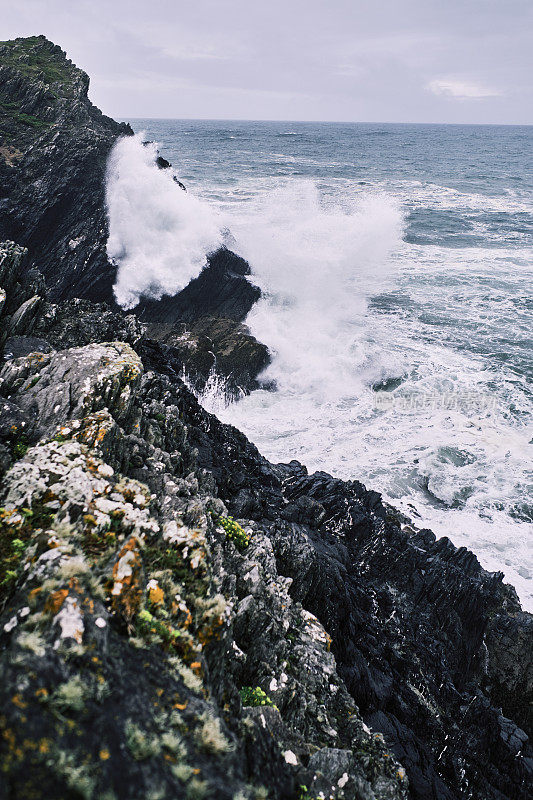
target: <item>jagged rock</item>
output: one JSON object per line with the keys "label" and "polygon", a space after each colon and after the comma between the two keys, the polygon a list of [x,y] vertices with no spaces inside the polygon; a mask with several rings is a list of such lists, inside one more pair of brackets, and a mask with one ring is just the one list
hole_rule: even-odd
{"label": "jagged rock", "polygon": [[40,336],[57,349],[63,349],[82,346],[92,343],[106,342],[116,339],[134,345],[140,341],[147,327],[139,322],[134,314],[124,312],[119,309],[111,309],[108,305],[79,299],[73,299],[59,304],[46,304],[41,310],[40,317],[34,328],[34,333]]}
{"label": "jagged rock", "polygon": [[249,263],[226,248],[222,248],[208,258],[208,266],[183,290],[173,297],[165,296],[159,301],[145,299],[134,309],[140,319],[146,322],[157,322],[172,323],[180,322],[193,323],[202,317],[219,316],[239,321],[243,320],[260,296],[260,289],[249,281],[250,270]]}
{"label": "jagged rock", "polygon": [[[87,99],[89,77],[69,61],[63,51],[43,36],[15,39],[0,46],[0,238],[14,239],[29,249],[27,272],[37,265],[46,280],[49,300],[59,304],[76,298],[109,304],[108,313],[119,312],[113,293],[117,267],[107,258],[108,223],[105,200],[105,178],[109,153],[119,137],[133,133],[129,125],[107,118]],[[178,295],[158,301],[143,299],[134,312],[146,322],[169,323],[186,322],[194,337],[200,336],[190,326],[198,320],[216,316],[242,323],[261,291],[249,281],[250,267],[244,260],[224,247],[208,257],[208,267]],[[229,356],[227,328],[218,342],[215,329],[210,335],[222,376],[227,379],[230,393],[254,388],[257,374],[268,362],[267,348],[257,342],[246,329],[236,326],[231,335],[234,360]],[[202,363],[191,364],[191,382],[199,388],[211,371],[205,367],[208,353],[205,348],[197,360]],[[161,156],[157,156],[157,167],[168,169],[171,165]],[[246,354],[252,356],[246,368],[241,357]],[[11,335],[27,332],[13,329]],[[107,338],[100,333],[99,342]]]}
{"label": "jagged rock", "polygon": [[[184,626],[187,633],[207,597],[224,597],[224,622],[213,639],[211,626],[197,625],[195,636],[210,638],[198,657],[211,700],[210,712],[234,743],[235,762],[201,763],[209,797],[223,797],[217,769],[228,770],[228,787],[267,784],[271,797],[295,797],[297,785],[307,785],[311,797],[328,791],[338,798],[401,797],[406,792],[405,766],[412,798],[459,798],[467,794],[476,800],[527,800],[533,757],[526,724],[513,722],[513,709],[527,708],[531,617],[521,614],[514,592],[498,576],[484,572],[473,555],[395,518],[375,494],[358,483],[337,481],[324,473],[309,474],[298,462],[272,467],[240,433],[206,413],[174,374],[142,373],[140,361],[126,345],[94,345],[84,349],[9,362],[3,369],[1,388],[24,416],[32,410],[43,442],[17,461],[5,478],[4,498],[38,508],[45,497],[55,517],[45,523],[78,558],[77,541],[86,542],[83,556],[99,559],[91,574],[116,584],[133,525],[144,531],[144,545],[130,557],[140,560],[126,610],[116,603],[104,618],[132,681],[136,663],[127,631],[145,625],[169,637],[158,625]],[[169,618],[157,615],[162,592],[166,599],[164,555],[176,545],[187,559],[186,570],[172,559],[167,566],[180,585],[178,605]],[[0,624],[17,627],[35,585],[18,578]],[[229,507],[249,535],[250,545],[240,552],[216,521]],[[260,687],[280,711],[264,706],[241,713],[237,691],[242,686]],[[161,689],[174,677],[165,647],[152,642]],[[74,766],[85,752],[96,752],[85,724],[80,744],[66,747]],[[124,741],[130,705],[126,699],[114,711],[118,739]],[[50,412],[56,378],[61,376],[71,402],[59,403],[55,419]],[[53,594],[69,588],[48,567],[43,575]],[[44,768],[43,786],[58,779],[53,769],[37,759],[31,769],[39,775]],[[524,671],[514,669],[505,651],[512,631],[516,659],[524,659]],[[32,701],[31,712],[45,728],[53,724],[42,705]],[[186,735],[187,764],[197,763],[196,736]],[[155,753],[150,756],[150,775],[170,780]],[[160,735],[156,720],[145,715],[141,721],[150,740]],[[108,726],[106,710],[90,705],[89,719]],[[83,660],[75,668],[57,667],[66,680],[84,673]],[[52,650],[58,625],[38,629]],[[21,659],[16,633],[4,657]],[[107,682],[116,687],[115,662],[105,661]],[[92,766],[100,792],[107,779],[97,763]],[[123,541],[107,535],[123,529],[112,519],[125,520]],[[143,770],[139,792],[154,786]],[[137,481],[136,490],[123,494],[123,481]],[[143,677],[138,696],[150,706]],[[116,768],[124,775],[130,768],[119,757]],[[208,575],[209,590],[197,583],[202,574]],[[19,787],[22,772],[13,771],[10,778]],[[204,726],[193,714],[192,729]],[[389,743],[402,765],[390,758]],[[90,490],[94,474],[102,482]],[[13,690],[10,676],[4,690]],[[32,660],[33,673],[42,675]]]}
{"label": "jagged rock", "polygon": [[0,357],[6,340],[10,336],[14,336],[31,332],[42,304],[45,288],[41,274],[35,270],[27,270],[26,265],[27,250],[12,242],[7,241],[0,243],[0,284],[2,291],[0,302]]}
{"label": "jagged rock", "polygon": [[[106,255],[107,229],[104,180],[108,154],[118,137],[132,133],[129,125],[111,120],[94,107],[87,97],[89,77],[69,61],[61,49],[42,36],[4,42],[0,47],[0,103],[2,107],[0,138],[4,157],[0,159],[0,238],[14,239],[29,249],[29,266],[35,265],[44,275],[53,300],[62,300],[77,296],[113,302],[112,287],[114,276]],[[17,157],[6,157],[7,150],[18,153]]]}
{"label": "jagged rock", "polygon": [[[1,765],[0,797],[145,798],[151,796],[297,800],[298,795],[353,800],[447,800],[529,800],[533,768],[531,735],[533,624],[500,574],[484,572],[472,553],[413,524],[356,481],[342,482],[322,472],[311,475],[299,464],[271,465],[241,433],[205,412],[180,379],[185,351],[145,337],[137,320],[115,308],[75,300],[61,305],[40,304],[34,331],[47,351],[9,359],[0,373],[0,575]],[[102,177],[108,150],[125,129],[101,116],[86,99],[88,78],[43,36],[4,44],[0,49],[0,99],[6,112],[0,125],[0,229],[30,245],[30,261],[24,265],[25,250],[11,243],[0,246],[0,284],[3,288],[2,331],[25,302],[44,293],[34,260],[51,279],[54,297],[109,298],[113,276],[106,259]],[[141,304],[138,311],[148,323],[187,324],[187,341],[206,339],[239,352],[232,337],[260,291],[248,281],[248,264],[224,249],[179,296]],[[102,343],[102,336],[128,341]]]}
{"label": "jagged rock", "polygon": [[49,353],[54,349],[48,341],[37,337],[29,336],[14,336],[6,340],[5,344],[4,359],[7,360],[14,358],[18,358],[34,353]]}
{"label": "jagged rock", "polygon": [[[222,800],[296,797],[303,784],[315,795],[327,785],[334,799],[406,798],[406,776],[381,739],[366,729],[338,674],[324,627],[289,597],[290,582],[279,573],[271,541],[258,525],[250,524],[250,545],[240,552],[219,522],[225,505],[213,495],[213,479],[196,465],[198,452],[188,441],[188,426],[176,401],[195,402],[184,386],[152,374],[142,377],[142,364],[127,345],[95,345],[6,363],[0,385],[21,408],[33,410],[42,439],[18,460],[4,478],[0,519],[3,613],[0,619],[3,715],[0,719],[4,789],[11,795],[98,797],[112,790],[116,798],[144,798],[156,792],[169,796],[198,796]],[[319,774],[307,763],[311,756],[329,761],[330,750],[351,753],[349,777]],[[278,706],[242,707],[238,689],[248,684],[264,687]],[[56,396],[59,378],[69,403]],[[168,396],[165,405],[156,397],[161,390]],[[114,443],[105,436],[113,428]],[[13,552],[5,544],[19,542]]]}
{"label": "jagged rock", "polygon": [[38,309],[42,299],[39,295],[35,295],[23,303],[15,312],[11,318],[9,328],[9,334],[15,336],[30,331],[33,323],[37,315]]}
{"label": "jagged rock", "polygon": [[188,382],[200,393],[214,374],[223,378],[225,393],[230,396],[249,392],[259,386],[256,377],[268,366],[270,359],[268,349],[251,335],[247,327],[239,322],[222,317],[204,317],[189,326],[183,324],[153,324],[148,326],[148,333],[151,338],[168,346],[165,350],[167,357],[175,361],[177,374],[186,374]]}

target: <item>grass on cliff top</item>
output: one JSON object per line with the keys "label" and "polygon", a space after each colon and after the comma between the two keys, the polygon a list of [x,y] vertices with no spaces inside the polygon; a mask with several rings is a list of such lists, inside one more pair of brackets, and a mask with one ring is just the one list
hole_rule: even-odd
{"label": "grass on cliff top", "polygon": [[57,51],[44,37],[34,36],[0,42],[0,65],[5,65],[16,69],[26,76],[40,79],[49,84],[59,82],[68,87],[73,85],[72,75],[73,65],[68,62],[58,47]]}

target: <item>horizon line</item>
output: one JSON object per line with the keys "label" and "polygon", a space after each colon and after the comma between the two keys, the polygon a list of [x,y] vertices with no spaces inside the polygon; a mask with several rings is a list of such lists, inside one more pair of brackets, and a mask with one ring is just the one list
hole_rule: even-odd
{"label": "horizon line", "polygon": [[145,120],[164,121],[241,122],[267,122],[289,124],[335,124],[358,125],[400,125],[441,126],[499,127],[533,127],[533,123],[467,122],[417,122],[369,120],[304,120],[261,118],[246,118],[234,117],[230,118],[220,117],[180,117],[121,115],[116,114],[116,120]]}

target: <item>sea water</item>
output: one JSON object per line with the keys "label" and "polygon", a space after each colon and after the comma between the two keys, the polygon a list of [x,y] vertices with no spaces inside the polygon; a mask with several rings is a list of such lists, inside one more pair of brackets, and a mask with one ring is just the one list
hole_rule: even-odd
{"label": "sea water", "polygon": [[[276,389],[261,389],[228,405],[214,381],[201,400],[207,408],[244,431],[268,459],[275,461],[301,460],[311,470],[321,469],[343,478],[358,478],[422,526],[472,549],[487,570],[501,570],[517,590],[525,607],[533,610],[532,364],[533,252],[532,127],[205,121],[170,120],[129,120],[139,137],[119,144],[111,160],[108,187],[110,230],[109,252],[120,266],[116,294],[123,307],[131,307],[143,293],[158,296],[180,290],[205,264],[205,254],[223,242],[248,259],[263,296],[246,319],[251,331],[271,349],[272,361],[263,378]],[[168,174],[153,167],[153,148],[141,143],[153,139],[188,189],[186,196]]]}

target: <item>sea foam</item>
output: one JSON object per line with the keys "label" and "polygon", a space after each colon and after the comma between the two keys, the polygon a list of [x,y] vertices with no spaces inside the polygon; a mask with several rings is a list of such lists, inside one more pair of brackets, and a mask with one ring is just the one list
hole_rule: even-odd
{"label": "sea foam", "polygon": [[154,143],[143,144],[142,134],[120,139],[115,146],[109,159],[106,189],[106,198],[109,222],[108,257],[119,267],[114,290],[117,302],[126,309],[134,307],[142,296],[158,298],[165,294],[173,295],[185,287],[206,266],[206,256],[221,244],[220,221],[214,209],[190,193],[183,191],[173,179],[173,169],[160,170],[156,165],[157,150]]}
{"label": "sea foam", "polygon": [[367,290],[375,288],[382,275],[392,268],[389,256],[400,243],[403,229],[403,216],[399,203],[385,194],[361,195],[343,203],[324,202],[314,182],[302,181],[287,184],[260,197],[247,210],[241,207],[237,217],[228,221],[235,238],[235,249],[252,264],[254,280],[262,289],[263,297],[248,316],[247,323],[256,337],[268,346],[274,357],[265,377],[275,381],[288,392],[331,398],[357,391],[369,371],[379,377],[379,370],[371,361],[372,353],[361,344],[361,332],[364,321]]}

